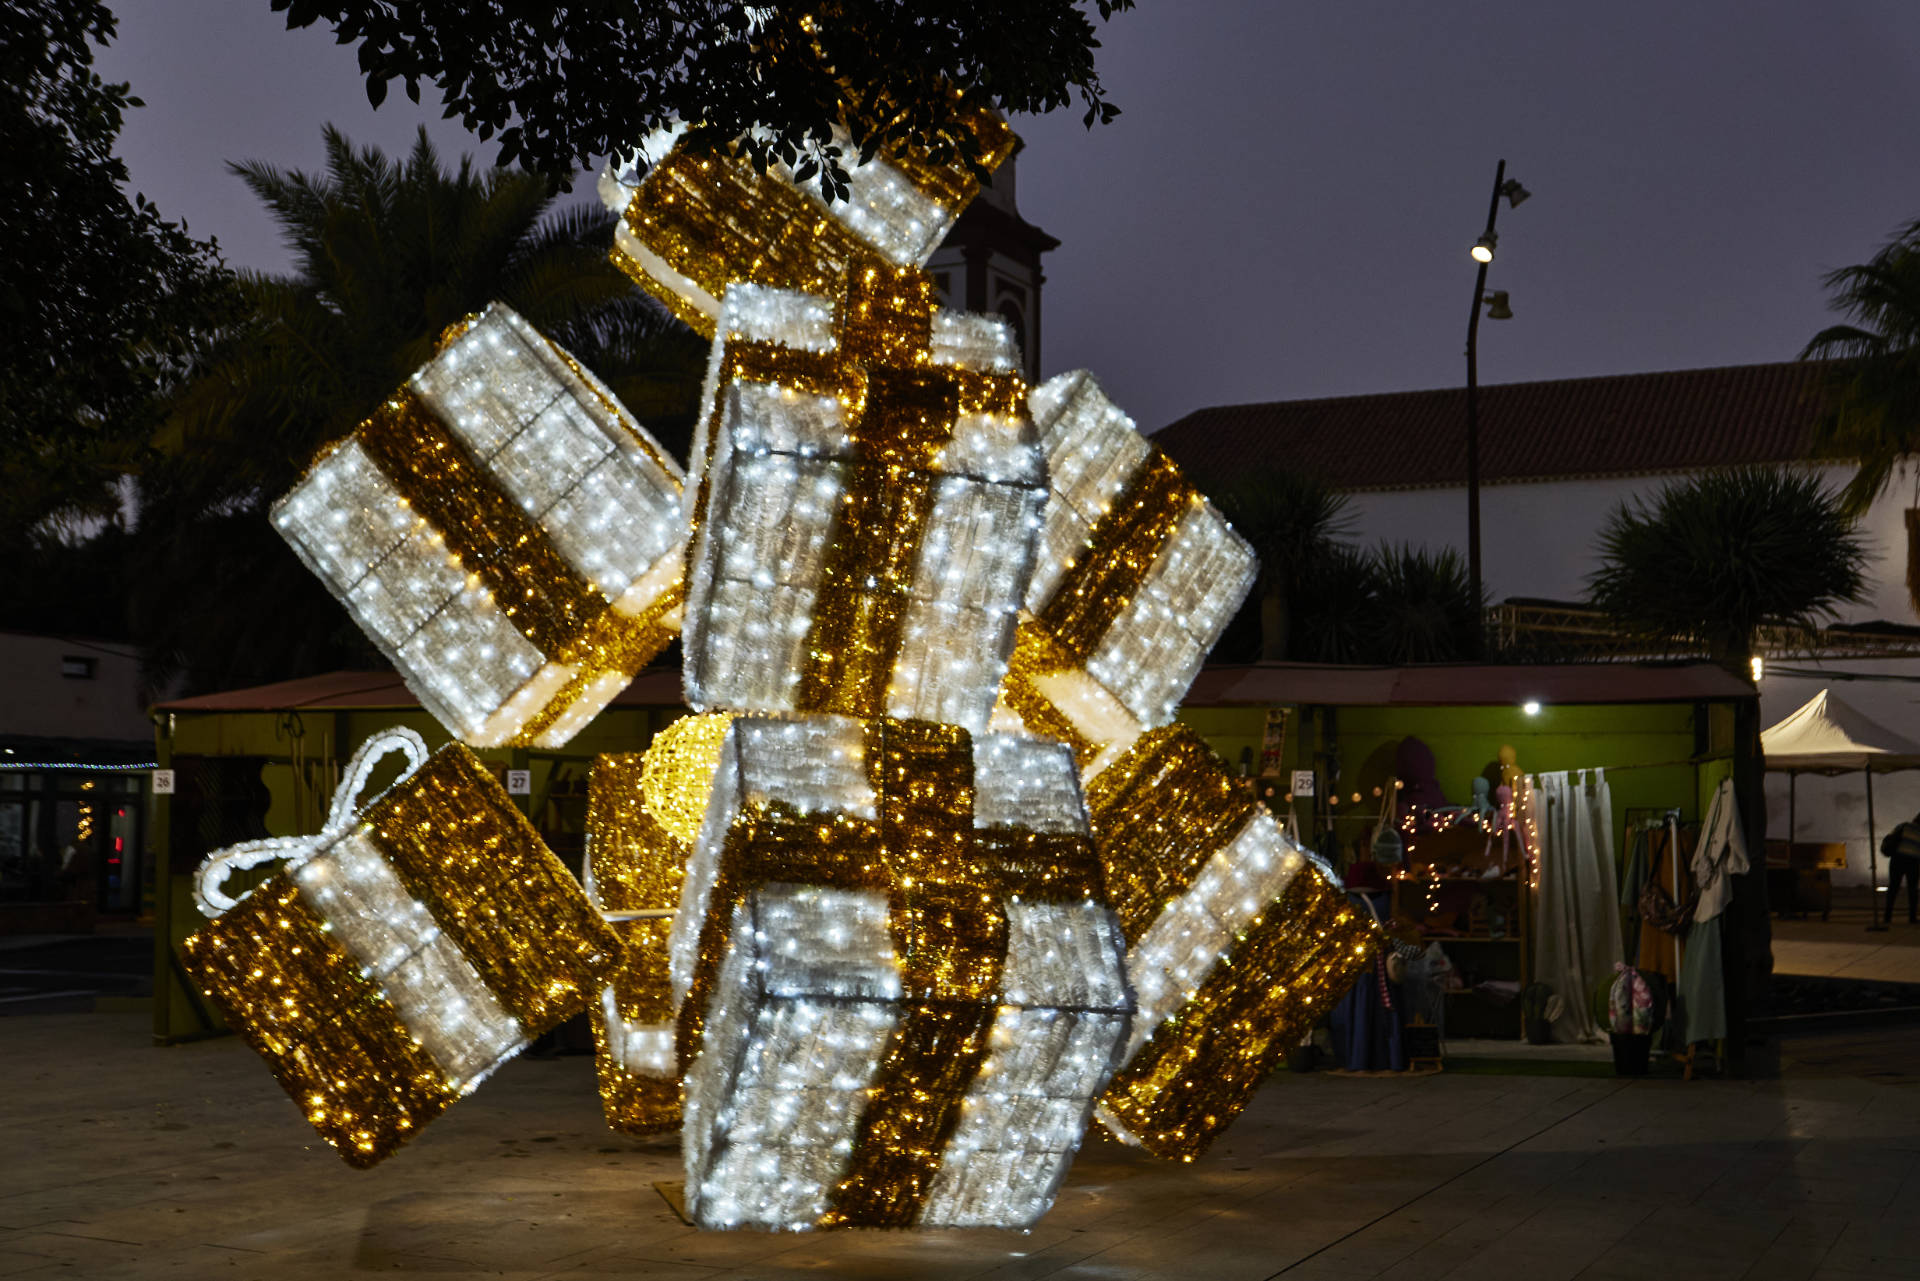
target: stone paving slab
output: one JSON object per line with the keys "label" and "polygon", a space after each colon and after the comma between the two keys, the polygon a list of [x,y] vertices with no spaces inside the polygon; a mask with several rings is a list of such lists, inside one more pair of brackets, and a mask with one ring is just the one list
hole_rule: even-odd
{"label": "stone paving slab", "polygon": [[[590,1059],[514,1061],[378,1170],[353,1172],[316,1139],[255,1057],[234,1039],[155,1049],[136,1015],[68,1015],[7,1019],[0,1080],[0,1278],[341,1278],[376,1273],[449,1281],[470,1277],[770,1281],[828,1278],[928,1281],[1089,1281],[1502,1278],[1602,1280],[1673,1273],[1763,1281],[1920,1276],[1913,1215],[1920,1204],[1920,1090],[1830,1072],[1761,1083],[1459,1075],[1388,1080],[1280,1074],[1216,1150],[1194,1165],[1166,1165],[1097,1135],[1082,1153],[1054,1210],[1033,1232],[770,1234],[697,1232],[680,1221],[652,1185],[681,1178],[676,1142],[623,1139],[600,1125]],[[1826,1058],[1802,1045],[1785,1059],[1843,1068],[1867,1052],[1858,1045]]]}

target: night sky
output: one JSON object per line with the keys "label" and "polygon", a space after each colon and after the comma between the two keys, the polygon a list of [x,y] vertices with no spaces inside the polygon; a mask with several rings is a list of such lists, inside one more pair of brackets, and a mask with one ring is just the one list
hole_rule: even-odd
{"label": "night sky", "polygon": [[[1457,383],[1474,268],[1465,251],[1483,225],[1495,162],[1502,157],[1535,198],[1500,215],[1501,247],[1488,287],[1510,290],[1515,320],[1482,326],[1481,379],[1495,382],[1790,359],[1829,318],[1820,276],[1870,255],[1894,228],[1920,215],[1920,7],[1907,0],[1818,4],[1730,0],[1595,5],[1146,0],[1107,26],[1101,71],[1122,118],[1089,134],[1072,112],[1013,121],[1029,144],[1018,165],[1021,212],[1064,242],[1047,261],[1044,373],[1087,365],[1149,430],[1205,404],[1392,391]],[[352,53],[321,29],[289,33],[264,0],[122,0],[119,36],[100,69],[147,99],[121,137],[135,185],[199,234],[217,234],[232,264],[276,271],[288,263],[269,218],[222,163],[235,158],[317,169],[322,122],[336,122],[357,142],[403,149],[422,120],[447,153],[493,151],[398,92],[377,112],[368,107]]]}

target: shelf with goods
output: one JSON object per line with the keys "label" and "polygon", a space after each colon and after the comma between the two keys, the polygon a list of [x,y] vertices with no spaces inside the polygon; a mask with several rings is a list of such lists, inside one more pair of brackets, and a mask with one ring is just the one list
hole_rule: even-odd
{"label": "shelf with goods", "polygon": [[1516,834],[1490,831],[1470,815],[1436,827],[1418,813],[1401,822],[1405,860],[1388,878],[1393,914],[1416,925],[1424,942],[1437,943],[1446,951],[1460,985],[1445,992],[1448,1037],[1520,1038],[1522,1029],[1520,993],[1531,980],[1530,929],[1531,906],[1526,861]]}

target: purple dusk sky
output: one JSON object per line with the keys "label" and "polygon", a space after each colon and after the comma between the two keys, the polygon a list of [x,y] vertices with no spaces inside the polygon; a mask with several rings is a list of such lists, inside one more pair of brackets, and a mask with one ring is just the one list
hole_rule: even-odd
{"label": "purple dusk sky", "polygon": [[[1515,320],[1482,327],[1481,379],[1498,382],[1790,359],[1828,318],[1820,276],[1867,257],[1897,225],[1920,216],[1920,7],[1906,0],[1819,5],[1758,0],[1566,4],[1146,0],[1107,26],[1101,73],[1123,116],[1089,135],[1071,112],[1013,121],[1029,144],[1019,163],[1021,212],[1064,242],[1047,261],[1044,373],[1087,365],[1149,430],[1202,405],[1409,389],[1458,384],[1473,266],[1464,251],[1481,229],[1496,159],[1536,194],[1520,210],[1501,209],[1501,251],[1488,286],[1511,291]],[[216,233],[234,265],[274,270],[288,262],[269,219],[222,163],[233,158],[317,168],[322,122],[336,122],[357,142],[402,149],[421,120],[446,152],[493,150],[397,93],[377,112],[368,107],[353,55],[320,29],[289,33],[264,0],[122,1],[119,37],[100,68],[147,99],[121,138],[136,186],[200,234]]]}

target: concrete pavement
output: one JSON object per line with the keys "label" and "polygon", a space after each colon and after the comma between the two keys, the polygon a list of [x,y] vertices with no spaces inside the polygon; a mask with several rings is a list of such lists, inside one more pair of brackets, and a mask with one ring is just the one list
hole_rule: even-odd
{"label": "concrete pavement", "polygon": [[156,1050],[138,1015],[13,1017],[0,1028],[0,1278],[338,1278],[370,1273],[522,1278],[636,1277],[720,1281],[839,1277],[1250,1281],[1333,1278],[1755,1278],[1920,1277],[1914,1210],[1920,1206],[1920,1091],[1863,1076],[1876,1059],[1871,1041],[1825,1056],[1789,1045],[1782,1059],[1807,1071],[1770,1082],[1683,1082],[1453,1074],[1411,1079],[1341,1079],[1324,1074],[1278,1075],[1227,1139],[1195,1166],[1165,1165],[1099,1137],[1091,1138],[1054,1210],[1030,1235],[991,1231],[779,1235],[697,1232],[681,1223],[653,1185],[681,1177],[676,1143],[622,1139],[600,1125],[589,1058],[513,1062],[378,1170],[354,1172],[317,1141],[253,1054],[232,1038]]}

